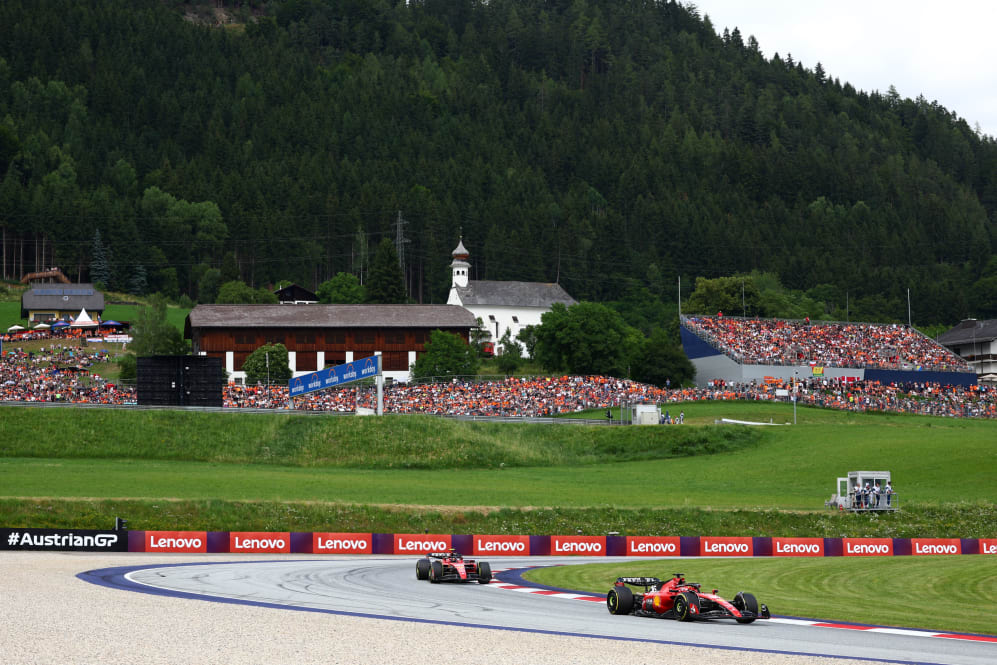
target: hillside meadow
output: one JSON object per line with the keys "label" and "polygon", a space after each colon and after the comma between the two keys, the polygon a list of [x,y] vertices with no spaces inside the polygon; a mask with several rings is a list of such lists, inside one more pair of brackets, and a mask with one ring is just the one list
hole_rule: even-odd
{"label": "hillside meadow", "polygon": [[[792,418],[792,406],[752,403],[687,403],[685,426],[610,427],[470,422],[422,416],[387,416],[381,419],[304,415],[11,407],[0,408],[3,438],[0,442],[0,522],[41,513],[54,523],[83,527],[102,515],[128,510],[134,528],[280,528],[351,528],[355,525],[388,532],[414,525],[454,532],[543,533],[570,531],[658,534],[857,535],[992,537],[996,532],[994,422],[857,414],[800,408],[796,426],[750,427],[711,424],[720,417],[781,421]],[[897,514],[873,516],[842,514],[823,508],[838,475],[861,469],[891,470],[903,510]],[[944,482],[940,481],[940,459],[944,461]]]}

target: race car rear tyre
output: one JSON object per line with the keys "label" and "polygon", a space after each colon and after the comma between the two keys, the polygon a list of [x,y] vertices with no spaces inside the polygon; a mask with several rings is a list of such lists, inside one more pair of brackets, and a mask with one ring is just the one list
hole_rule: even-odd
{"label": "race car rear tyre", "polygon": [[479,584],[486,584],[490,583],[492,576],[490,565],[488,562],[478,562],[478,580]]}
{"label": "race car rear tyre", "polygon": [[440,561],[432,560],[429,575],[429,581],[432,583],[439,583],[443,577],[443,566]]}
{"label": "race car rear tyre", "polygon": [[679,621],[692,621],[699,613],[699,597],[695,594],[691,592],[683,592],[675,597],[674,610],[676,617]]}
{"label": "race car rear tyre", "polygon": [[630,614],[634,606],[634,600],[632,592],[628,587],[620,586],[610,590],[607,595],[607,607],[610,613],[616,615],[625,615]]}
{"label": "race car rear tyre", "polygon": [[417,580],[426,580],[429,578],[430,570],[430,559],[421,559],[417,561],[416,574]]}
{"label": "race car rear tyre", "polygon": [[752,613],[752,617],[736,618],[737,623],[748,624],[752,623],[759,614],[759,606],[756,598],[752,594],[745,592],[739,592],[732,603],[739,611]]}

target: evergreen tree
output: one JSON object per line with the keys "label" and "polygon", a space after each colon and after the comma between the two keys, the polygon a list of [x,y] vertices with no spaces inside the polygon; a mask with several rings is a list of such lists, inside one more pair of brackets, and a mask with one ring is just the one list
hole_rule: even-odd
{"label": "evergreen tree", "polygon": [[407,302],[404,279],[393,242],[386,237],[379,244],[372,262],[366,289],[366,302],[373,304],[398,304]]}
{"label": "evergreen tree", "polygon": [[111,286],[111,271],[110,252],[105,246],[101,239],[100,229],[96,229],[94,235],[92,249],[92,255],[90,269],[91,280],[98,289],[105,290]]}
{"label": "evergreen tree", "polygon": [[136,356],[142,357],[156,355],[183,355],[189,352],[188,343],[183,339],[179,330],[167,320],[167,302],[161,295],[154,295],[149,300],[148,305],[142,308],[139,312],[131,330],[132,339],[131,350]]}

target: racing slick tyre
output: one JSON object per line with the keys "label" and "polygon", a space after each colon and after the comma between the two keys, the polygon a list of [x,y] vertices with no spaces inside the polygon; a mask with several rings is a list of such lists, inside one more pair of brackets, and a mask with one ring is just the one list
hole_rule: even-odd
{"label": "racing slick tyre", "polygon": [[417,580],[426,580],[429,578],[430,570],[430,559],[421,559],[417,561],[416,574]]}
{"label": "racing slick tyre", "polygon": [[607,607],[610,613],[616,615],[625,615],[630,614],[634,606],[634,600],[632,592],[628,587],[620,586],[610,590],[607,595]]}
{"label": "racing slick tyre", "polygon": [[699,613],[699,598],[693,592],[683,592],[675,597],[674,606],[674,610],[677,620],[682,621],[692,621]]}
{"label": "racing slick tyre", "polygon": [[443,566],[441,562],[435,560],[430,562],[429,582],[434,583],[439,583],[443,577]]}
{"label": "racing slick tyre", "polygon": [[759,606],[756,598],[752,594],[744,592],[738,592],[732,603],[739,611],[748,611],[754,616],[742,618],[736,618],[737,623],[748,624],[752,623],[759,614]]}
{"label": "racing slick tyre", "polygon": [[492,574],[489,562],[478,562],[478,584],[487,584],[491,582],[492,578]]}

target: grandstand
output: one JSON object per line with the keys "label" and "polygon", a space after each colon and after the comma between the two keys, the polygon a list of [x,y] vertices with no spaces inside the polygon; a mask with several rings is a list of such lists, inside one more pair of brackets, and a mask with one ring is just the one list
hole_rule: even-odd
{"label": "grandstand", "polygon": [[682,315],[680,332],[684,351],[697,370],[696,383],[703,387],[717,380],[736,383],[749,382],[777,382],[817,378],[879,381],[883,383],[931,382],[943,385],[975,385],[977,376],[963,359],[911,327],[899,324],[847,323],[718,316]]}

